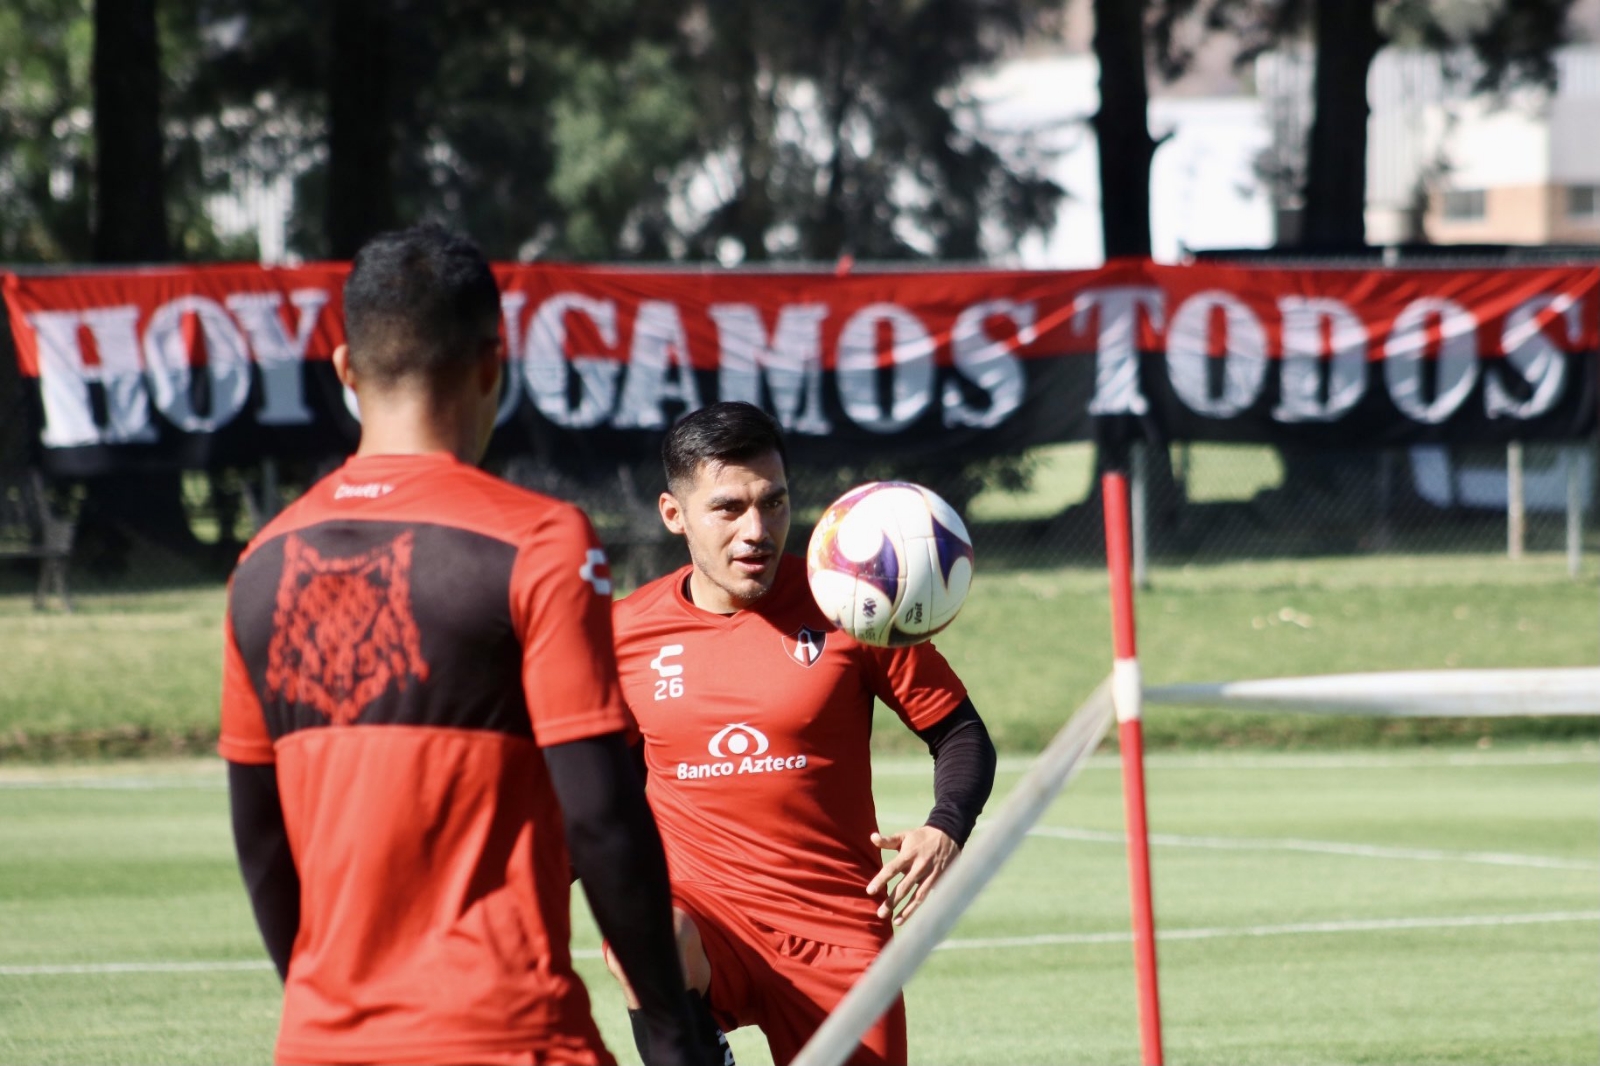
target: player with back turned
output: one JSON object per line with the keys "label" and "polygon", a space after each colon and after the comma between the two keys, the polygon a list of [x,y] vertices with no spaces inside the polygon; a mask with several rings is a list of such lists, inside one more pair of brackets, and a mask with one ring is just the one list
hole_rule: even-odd
{"label": "player with back turned", "polygon": [[627,721],[615,677],[606,561],[587,518],[577,508],[519,489],[477,469],[494,422],[502,360],[499,290],[477,247],[434,226],[375,237],[357,254],[343,292],[348,343],[333,354],[336,373],[357,397],[363,421],[358,452],[261,531],[245,551],[229,584],[220,751],[228,761],[234,839],[259,928],[285,986],[276,1058],[289,1063],[610,1063],[569,955],[570,871],[580,873],[593,910],[645,1008],[650,1063],[701,1062],[675,949],[663,851],[624,738]]}
{"label": "player with back turned", "polygon": [[[889,940],[892,924],[909,918],[966,841],[993,785],[994,746],[960,681],[931,642],[889,650],[863,645],[829,623],[810,595],[803,560],[783,553],[790,523],[785,445],[776,422],[752,404],[723,402],[690,413],[671,429],[662,448],[668,487],[658,504],[666,528],[685,538],[692,562],[617,602],[614,613],[619,670],[626,700],[640,730],[649,797],[667,850],[685,975],[712,1018],[725,1029],[759,1025],[779,1066],[791,1060]],[[880,700],[927,744],[933,756],[935,805],[925,824],[893,835],[880,833],[872,795],[869,741],[874,700]],[[906,1062],[906,1016],[902,999],[868,1032],[850,1061],[861,1065]]]}

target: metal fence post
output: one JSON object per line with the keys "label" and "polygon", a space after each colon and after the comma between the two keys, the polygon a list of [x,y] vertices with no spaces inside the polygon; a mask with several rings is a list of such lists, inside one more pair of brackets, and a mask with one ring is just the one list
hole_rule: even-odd
{"label": "metal fence post", "polygon": [[1150,584],[1148,574],[1148,529],[1147,518],[1148,464],[1147,445],[1142,441],[1135,441],[1131,447],[1131,468],[1130,521],[1132,540],[1132,581],[1135,587],[1141,590],[1149,590]]}
{"label": "metal fence post", "polygon": [[1521,441],[1513,441],[1507,444],[1507,516],[1508,558],[1519,561],[1524,555],[1525,543],[1525,500],[1523,478],[1523,450]]}
{"label": "metal fence post", "polygon": [[1566,471],[1566,540],[1568,572],[1570,577],[1578,578],[1581,568],[1581,549],[1583,509],[1581,474],[1583,449],[1581,445],[1570,445],[1564,451],[1564,463]]}

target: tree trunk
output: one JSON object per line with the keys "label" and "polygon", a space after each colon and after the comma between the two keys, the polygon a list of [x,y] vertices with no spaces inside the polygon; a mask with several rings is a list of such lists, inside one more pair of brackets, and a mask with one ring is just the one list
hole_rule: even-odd
{"label": "tree trunk", "polygon": [[398,217],[394,188],[394,131],[391,119],[393,13],[390,0],[335,0],[331,5],[331,26],[327,81],[329,129],[328,193],[325,222],[331,256],[349,260],[369,238],[396,225]]}
{"label": "tree trunk", "polygon": [[[95,261],[107,263],[150,263],[171,258],[167,224],[160,93],[162,75],[155,0],[99,0],[95,3],[92,73],[96,175],[92,248]],[[175,469],[88,480],[77,536],[78,555],[103,571],[119,572],[126,567],[132,541],[142,539],[191,558],[199,545],[188,524],[181,497],[181,473]]]}
{"label": "tree trunk", "polygon": [[1148,95],[1144,49],[1143,0],[1094,0],[1095,31],[1092,44],[1100,70],[1100,106],[1093,120],[1098,143],[1104,256],[1108,259],[1123,256],[1147,257],[1151,250],[1149,211],[1150,167],[1155,145],[1148,131],[1147,114]]}
{"label": "tree trunk", "polygon": [[1349,0],[1345,2],[1315,4],[1316,61],[1314,89],[1314,116],[1309,138],[1302,245],[1311,250],[1357,249],[1365,246],[1365,204],[1369,106],[1367,88],[1369,69],[1382,42],[1376,24],[1376,0]]}
{"label": "tree trunk", "polygon": [[161,67],[154,0],[98,0],[94,7],[94,36],[92,66],[96,184],[92,249],[95,260],[108,263],[157,262],[169,259],[160,104]]}
{"label": "tree trunk", "polygon": [[724,79],[734,97],[733,127],[739,152],[740,181],[730,227],[743,249],[744,262],[761,262],[770,259],[765,242],[766,236],[773,225],[773,209],[769,187],[773,165],[773,104],[769,91],[762,90],[761,63],[757,48],[758,20],[763,14],[756,6],[742,2],[725,2],[712,6],[716,13]]}
{"label": "tree trunk", "polygon": [[[1150,221],[1150,168],[1156,145],[1149,132],[1143,0],[1093,0],[1095,24],[1093,48],[1098,63],[1100,103],[1093,122],[1098,144],[1104,257],[1150,257],[1152,248]],[[1165,442],[1151,441],[1147,451],[1150,530],[1168,529],[1175,520],[1178,495]],[[1109,446],[1103,440],[1096,453],[1096,475],[1110,468],[1125,469],[1130,457],[1124,444]],[[1102,506],[1101,481],[1097,475],[1087,498],[1076,510],[1097,516]]]}

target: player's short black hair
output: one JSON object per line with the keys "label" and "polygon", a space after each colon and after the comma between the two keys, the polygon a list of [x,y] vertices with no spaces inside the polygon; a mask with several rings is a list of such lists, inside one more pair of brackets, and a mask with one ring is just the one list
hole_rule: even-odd
{"label": "player's short black hair", "polygon": [[475,243],[434,223],[379,234],[357,252],[343,290],[346,336],[352,364],[358,372],[389,384],[408,379],[439,380],[470,366],[481,353],[483,342],[497,337],[500,315],[499,289],[488,263]]}
{"label": "player's short black hair", "polygon": [[686,414],[673,425],[662,444],[663,464],[669,490],[679,496],[691,487],[701,464],[708,461],[739,462],[776,452],[787,471],[787,454],[782,432],[776,420],[756,405],[741,401],[720,401]]}

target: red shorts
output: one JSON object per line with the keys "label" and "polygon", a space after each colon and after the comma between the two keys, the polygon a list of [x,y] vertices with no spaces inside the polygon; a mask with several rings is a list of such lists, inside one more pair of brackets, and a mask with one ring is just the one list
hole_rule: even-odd
{"label": "red shorts", "polygon": [[[735,907],[724,906],[675,884],[674,904],[695,922],[711,968],[708,1003],[724,1031],[755,1024],[766,1036],[775,1066],[782,1066],[792,1060],[877,956],[879,950],[836,946],[785,934],[748,919]],[[870,1028],[848,1062],[854,1066],[904,1066],[908,1056],[906,1012],[903,997],[897,997],[893,1006]]]}
{"label": "red shorts", "polygon": [[[597,1033],[592,1040],[586,1036],[556,1038],[541,1050],[475,1052],[463,1057],[475,1066],[616,1066],[616,1060],[604,1046]],[[287,1061],[278,1059],[278,1066],[293,1066]],[[438,1061],[431,1058],[425,1061]]]}

